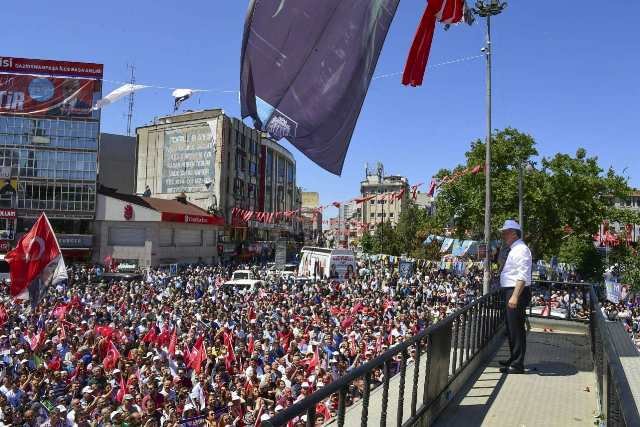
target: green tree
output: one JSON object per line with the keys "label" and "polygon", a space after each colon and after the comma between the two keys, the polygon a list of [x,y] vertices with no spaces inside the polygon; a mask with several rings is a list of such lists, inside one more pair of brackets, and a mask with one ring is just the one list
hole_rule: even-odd
{"label": "green tree", "polygon": [[360,245],[362,250],[366,253],[372,253],[374,246],[374,238],[368,230],[366,231],[365,231],[360,241]]}
{"label": "green tree", "polygon": [[[574,244],[574,248],[584,255],[588,254],[584,245],[591,242],[591,236],[596,233],[602,220],[619,211],[612,206],[615,197],[624,197],[629,191],[626,180],[610,169],[605,172],[598,164],[597,157],[588,157],[585,149],[579,149],[574,156],[566,154],[557,154],[550,158],[543,158],[536,169],[524,172],[524,222],[525,238],[530,245],[535,259],[546,258],[558,254],[567,235],[572,235],[581,240],[583,245]],[[484,220],[484,188],[485,174],[468,173],[473,167],[484,164],[485,143],[477,139],[466,154],[466,163],[451,170],[441,170],[436,176],[441,179],[463,171],[468,171],[457,178],[442,186],[436,200],[436,210],[437,220],[440,225],[450,227],[458,238],[483,239]],[[518,169],[538,155],[534,138],[511,127],[494,133],[492,141],[492,238],[498,238],[497,228],[505,219],[518,217]],[[569,249],[565,249],[567,257]]]}
{"label": "green tree", "polygon": [[409,254],[421,246],[426,236],[421,231],[425,229],[428,222],[428,214],[426,210],[417,206],[413,201],[409,200],[403,208],[399,217],[398,222],[395,228],[396,237],[399,253]]}
{"label": "green tree", "polygon": [[373,237],[373,244],[371,253],[392,255],[395,256],[401,255],[398,246],[398,241],[396,233],[390,222],[382,222],[376,225]]}
{"label": "green tree", "polygon": [[597,281],[601,280],[604,270],[604,264],[600,255],[590,238],[580,237],[576,235],[570,235],[562,243],[559,251],[558,258],[560,262],[568,263],[576,266],[577,271],[583,279],[591,281]]}

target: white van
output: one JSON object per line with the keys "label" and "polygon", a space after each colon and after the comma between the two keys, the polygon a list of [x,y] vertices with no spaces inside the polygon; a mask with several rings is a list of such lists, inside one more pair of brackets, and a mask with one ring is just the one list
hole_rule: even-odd
{"label": "white van", "polygon": [[353,251],[345,249],[334,249],[314,247],[303,247],[301,252],[300,263],[298,267],[298,275],[302,277],[315,277],[334,280],[341,282],[349,277],[353,277],[356,273],[356,259]]}

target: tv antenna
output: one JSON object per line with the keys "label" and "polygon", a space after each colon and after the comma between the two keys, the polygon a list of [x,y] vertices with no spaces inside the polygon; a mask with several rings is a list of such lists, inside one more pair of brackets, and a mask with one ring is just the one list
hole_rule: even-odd
{"label": "tv antenna", "polygon": [[[127,126],[127,135],[131,137],[131,128],[133,112],[134,104],[134,92],[136,91],[131,91],[128,97],[128,103]],[[131,64],[126,67],[130,70],[130,83],[132,87],[135,83],[135,65]]]}

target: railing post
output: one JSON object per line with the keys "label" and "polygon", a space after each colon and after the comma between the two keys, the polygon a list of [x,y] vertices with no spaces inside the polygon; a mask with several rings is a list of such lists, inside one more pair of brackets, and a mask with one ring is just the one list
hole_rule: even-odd
{"label": "railing post", "polygon": [[462,323],[460,345],[461,349],[460,354],[459,366],[462,367],[468,360],[468,358],[465,359],[467,352],[466,340],[467,336],[467,328],[468,320],[467,322],[468,312],[466,312],[461,315]]}
{"label": "railing post", "polygon": [[474,355],[479,351],[480,346],[481,324],[481,308],[478,303],[474,308],[475,313],[474,338]]}
{"label": "railing post", "polygon": [[422,340],[418,340],[416,343],[416,357],[414,361],[414,371],[412,389],[411,412],[411,417],[415,416],[417,409],[417,403],[418,385],[419,379],[420,367],[422,348]]}
{"label": "railing post", "polygon": [[306,427],[315,427],[316,423],[316,407],[315,405],[311,405],[307,410],[306,415],[307,418],[306,423]]}
{"label": "railing post", "polygon": [[468,326],[467,336],[466,357],[467,363],[470,359],[472,354],[474,354],[473,349],[473,339],[474,317],[474,311],[472,307],[468,312],[469,317]]}
{"label": "railing post", "polygon": [[451,361],[452,363],[451,371],[451,375],[455,375],[457,370],[458,354],[459,335],[460,323],[460,319],[459,317],[454,320],[453,334],[452,338],[453,356]]}
{"label": "railing post", "polygon": [[337,417],[337,423],[338,427],[343,427],[344,425],[346,409],[346,402],[347,386],[342,387],[339,392],[338,412]]}
{"label": "railing post", "polygon": [[406,368],[407,354],[406,350],[401,352],[400,371],[400,378],[398,394],[398,398],[397,405],[398,403],[397,412],[397,426],[400,427],[402,426],[403,413],[404,405],[404,395],[406,379]]}
{"label": "railing post", "polygon": [[363,404],[362,402],[363,407],[361,415],[361,427],[367,427],[368,421],[368,413],[370,396],[371,384],[371,372],[366,372],[364,379],[364,383]]}
{"label": "railing post", "polygon": [[436,330],[430,335],[429,352],[429,369],[427,372],[427,403],[432,402],[444,390],[448,383],[451,354],[452,324],[448,323],[447,325]]}
{"label": "railing post", "polygon": [[431,375],[430,373],[432,369],[431,368],[433,358],[433,354],[432,347],[433,349],[432,340],[432,334],[428,332],[426,339],[426,352],[425,373],[425,377],[423,393],[423,405],[426,405],[428,402],[428,397],[429,383]]}
{"label": "railing post", "polygon": [[390,370],[389,366],[390,362],[388,359],[384,364],[383,371],[384,380],[383,383],[383,390],[382,403],[381,414],[380,427],[386,427],[387,410],[388,406],[389,382]]}

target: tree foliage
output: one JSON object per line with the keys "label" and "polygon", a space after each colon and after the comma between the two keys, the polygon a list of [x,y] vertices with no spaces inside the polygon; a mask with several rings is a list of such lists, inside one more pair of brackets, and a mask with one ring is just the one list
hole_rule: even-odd
{"label": "tree foliage", "polygon": [[[611,169],[605,171],[599,166],[597,157],[589,157],[584,149],[579,149],[574,156],[560,153],[550,158],[543,158],[533,170],[524,169],[524,225],[525,239],[529,244],[536,259],[547,258],[558,254],[567,236],[573,236],[571,243],[586,256],[584,244],[590,243],[601,221],[620,210],[613,208],[613,202],[616,197],[624,197],[629,191],[626,180]],[[518,219],[518,182],[519,168],[533,160],[538,154],[535,141],[531,136],[511,128],[493,133],[492,142],[491,184],[492,188],[492,238],[499,238],[498,227],[506,218]],[[468,174],[442,187],[436,199],[437,220],[440,224],[449,226],[458,238],[482,239],[484,224],[484,198],[485,174]],[[477,139],[466,154],[466,164],[458,166],[452,170],[440,170],[437,176],[441,178],[454,172],[484,164],[485,143]],[[577,245],[575,239],[581,241],[583,245]]]}

